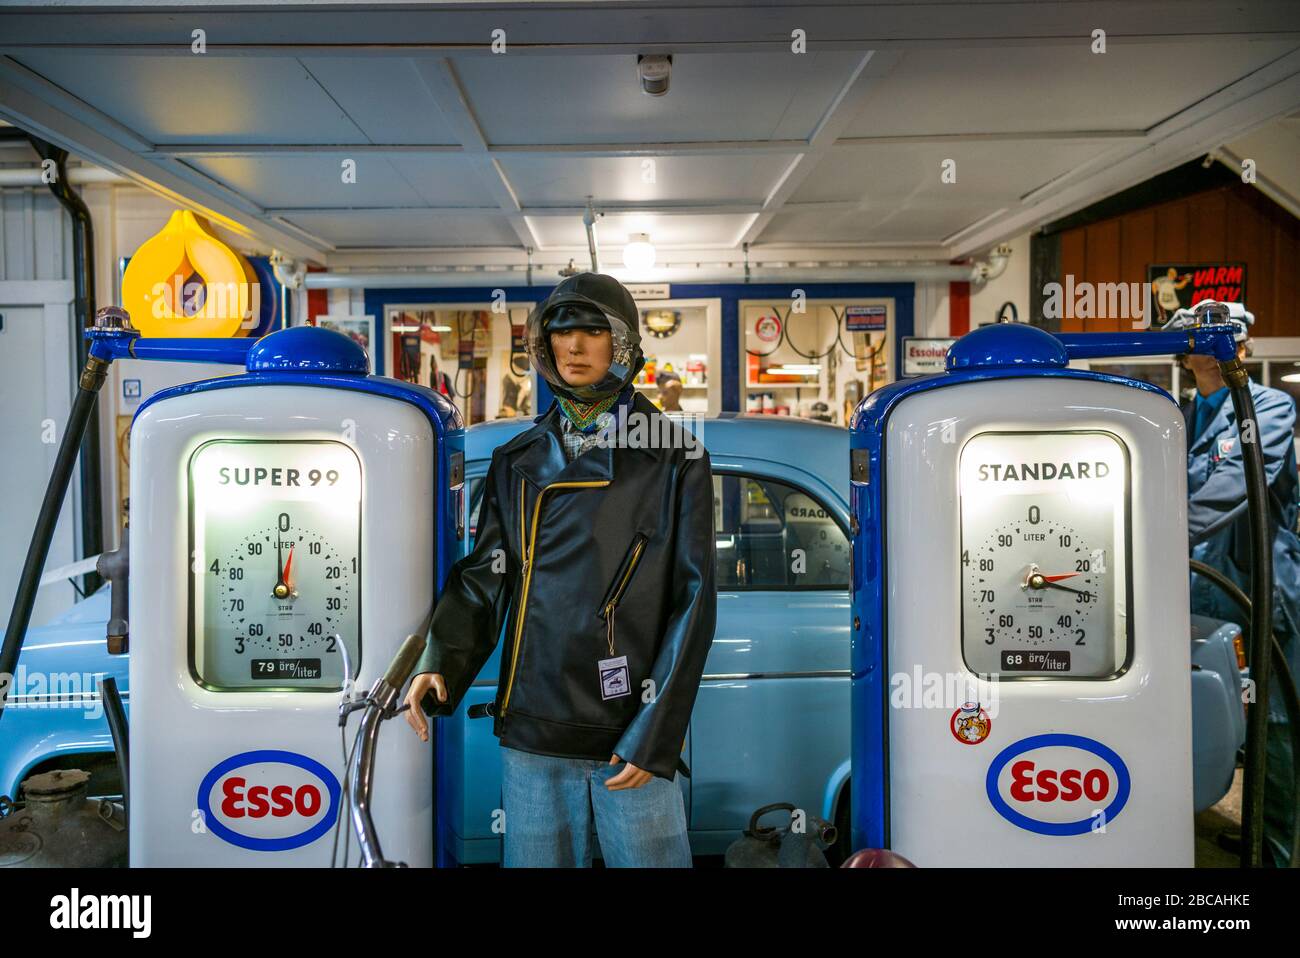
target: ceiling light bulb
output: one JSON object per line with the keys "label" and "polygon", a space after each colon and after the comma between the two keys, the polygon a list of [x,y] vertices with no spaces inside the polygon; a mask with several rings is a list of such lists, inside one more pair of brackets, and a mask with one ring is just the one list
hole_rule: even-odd
{"label": "ceiling light bulb", "polygon": [[656,261],[656,249],[649,241],[649,235],[645,233],[629,234],[629,240],[624,249],[623,258],[625,266],[632,271],[643,272],[653,268]]}

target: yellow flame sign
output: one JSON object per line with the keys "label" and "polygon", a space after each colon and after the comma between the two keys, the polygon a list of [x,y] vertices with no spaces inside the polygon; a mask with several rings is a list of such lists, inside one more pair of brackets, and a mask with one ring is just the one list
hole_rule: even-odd
{"label": "yellow flame sign", "polygon": [[260,285],[249,261],[216,238],[208,225],[189,211],[175,211],[164,228],[144,243],[130,259],[123,278],[122,301],[131,318],[132,325],[147,337],[172,337],[195,338],[244,336],[257,327],[260,313]]}

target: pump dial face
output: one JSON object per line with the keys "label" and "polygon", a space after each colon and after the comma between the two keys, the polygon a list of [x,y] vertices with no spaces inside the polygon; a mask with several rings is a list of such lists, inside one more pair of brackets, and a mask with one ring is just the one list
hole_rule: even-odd
{"label": "pump dial face", "polygon": [[963,651],[968,668],[979,674],[1018,677],[1106,678],[1117,674],[1127,658],[1127,453],[1118,439],[1109,433],[1093,432],[1047,433],[986,433],[973,437],[963,449],[961,459],[961,557]]}
{"label": "pump dial face", "polygon": [[354,675],[359,662],[360,540],[360,464],[349,446],[334,441],[212,441],[198,448],[190,462],[191,518],[194,552],[192,580],[192,667],[196,680],[212,690],[340,689],[347,659]]}

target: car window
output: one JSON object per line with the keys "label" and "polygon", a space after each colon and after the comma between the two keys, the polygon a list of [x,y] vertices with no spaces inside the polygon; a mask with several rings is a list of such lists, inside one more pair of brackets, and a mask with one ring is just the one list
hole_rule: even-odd
{"label": "car window", "polygon": [[467,480],[467,490],[468,494],[466,499],[467,519],[465,526],[465,537],[464,542],[467,552],[474,542],[477,526],[477,518],[481,505],[485,483],[485,476],[470,476]]}
{"label": "car window", "polygon": [[714,472],[714,515],[717,538],[717,589],[724,590],[848,589],[850,548],[847,535],[823,504],[803,489],[767,477]]}

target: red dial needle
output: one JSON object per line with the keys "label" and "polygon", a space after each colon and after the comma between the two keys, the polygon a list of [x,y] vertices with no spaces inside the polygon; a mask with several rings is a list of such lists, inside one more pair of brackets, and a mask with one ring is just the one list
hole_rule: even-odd
{"label": "red dial needle", "polygon": [[1077,573],[1072,573],[1052,575],[1042,575],[1042,579],[1047,582],[1056,582],[1075,577],[1081,573],[1075,572]]}
{"label": "red dial needle", "polygon": [[283,570],[281,578],[282,582],[291,589],[292,587],[291,576],[291,572],[293,556],[293,546],[291,546]]}

